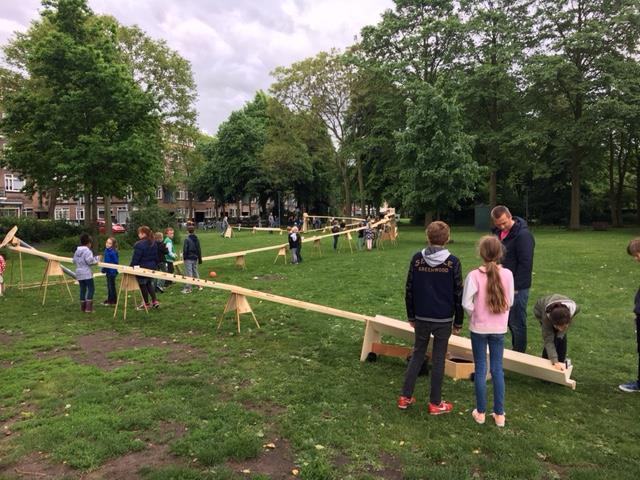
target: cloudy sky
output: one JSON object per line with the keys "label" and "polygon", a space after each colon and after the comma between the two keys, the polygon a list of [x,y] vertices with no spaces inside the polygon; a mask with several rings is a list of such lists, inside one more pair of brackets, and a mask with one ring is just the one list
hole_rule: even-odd
{"label": "cloudy sky", "polygon": [[[343,48],[353,43],[363,26],[377,23],[383,10],[393,7],[393,0],[88,0],[94,12],[114,15],[123,25],[137,24],[152,37],[165,39],[169,45],[192,63],[199,96],[197,105],[200,128],[213,134],[232,111],[241,107],[259,89],[267,90],[272,81],[269,72],[279,65],[287,65],[333,47]],[[17,31],[25,31],[32,20],[37,19],[41,0],[1,0],[0,5],[0,43],[4,44]]]}

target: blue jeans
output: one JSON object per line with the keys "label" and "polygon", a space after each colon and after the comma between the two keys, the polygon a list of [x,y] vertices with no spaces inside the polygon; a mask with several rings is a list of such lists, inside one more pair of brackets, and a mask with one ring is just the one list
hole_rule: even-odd
{"label": "blue jeans", "polygon": [[93,300],[95,289],[94,279],[92,277],[91,279],[81,280],[78,281],[80,288],[80,301]]}
{"label": "blue jeans", "polygon": [[476,398],[476,408],[479,413],[485,413],[487,404],[486,395],[486,386],[487,366],[486,357],[487,345],[489,349],[490,366],[493,388],[493,412],[500,415],[504,415],[504,404],[505,388],[503,366],[504,338],[504,334],[478,334],[471,331],[471,338],[472,348],[475,366],[474,378],[474,382]]}
{"label": "blue jeans", "polygon": [[526,352],[527,344],[527,306],[529,295],[529,289],[520,289],[514,296],[514,302],[509,312],[508,326],[512,336],[512,350],[519,352]]}

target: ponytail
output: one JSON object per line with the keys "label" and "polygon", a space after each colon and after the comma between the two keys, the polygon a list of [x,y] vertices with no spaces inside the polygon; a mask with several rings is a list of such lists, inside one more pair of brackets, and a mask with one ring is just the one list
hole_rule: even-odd
{"label": "ponytail", "polygon": [[509,308],[506,297],[506,293],[500,276],[498,263],[500,262],[504,254],[504,248],[501,242],[494,236],[485,236],[480,239],[479,244],[479,253],[485,264],[487,279],[487,305],[490,312],[495,314],[507,312]]}

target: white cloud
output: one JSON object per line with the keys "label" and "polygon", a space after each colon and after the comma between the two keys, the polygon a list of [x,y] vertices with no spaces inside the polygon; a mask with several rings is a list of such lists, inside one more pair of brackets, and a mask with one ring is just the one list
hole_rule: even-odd
{"label": "white cloud", "polygon": [[[191,61],[199,95],[197,105],[200,127],[213,134],[232,111],[239,108],[260,89],[267,90],[272,81],[269,72],[278,66],[289,64],[333,47],[343,48],[353,43],[363,26],[378,22],[383,11],[393,6],[392,0],[266,0],[259,2],[252,0],[181,0],[89,0],[90,7],[97,13],[112,15],[125,25],[137,24],[152,37],[165,40],[169,46]],[[31,21],[37,18],[40,7],[40,0],[4,0],[0,15],[0,42],[5,43],[15,31],[25,31]]]}

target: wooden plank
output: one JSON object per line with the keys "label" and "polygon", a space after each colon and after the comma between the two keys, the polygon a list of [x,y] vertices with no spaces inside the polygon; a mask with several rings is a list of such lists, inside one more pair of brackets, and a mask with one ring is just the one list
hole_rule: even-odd
{"label": "wooden plank", "polygon": [[18,229],[18,228],[19,227],[15,226],[9,230],[0,244],[0,248],[2,248],[10,244],[13,240]]}
{"label": "wooden plank", "polygon": [[[570,367],[563,371],[556,370],[547,359],[527,354],[504,349],[503,369],[566,386],[576,389],[576,382],[570,378],[574,367]],[[412,341],[414,336],[413,328],[406,322],[378,315],[373,320],[367,322],[367,327],[376,331],[380,337],[383,334],[389,335]],[[473,356],[470,339],[453,335],[449,339],[448,353],[453,357],[473,361]]]}

